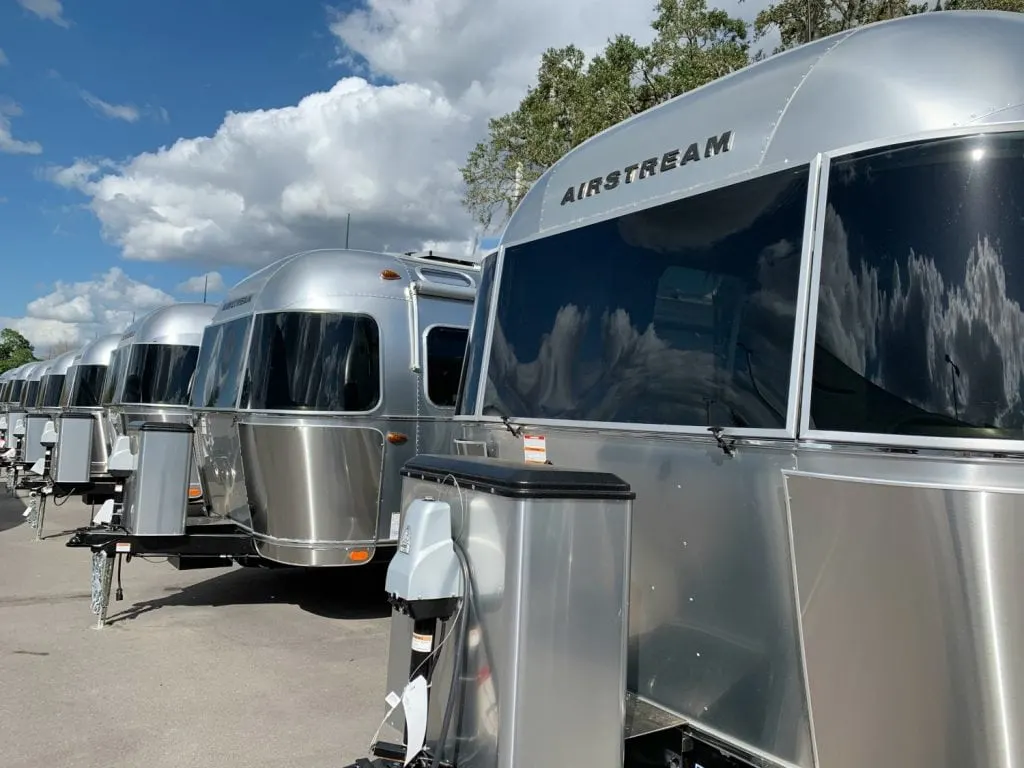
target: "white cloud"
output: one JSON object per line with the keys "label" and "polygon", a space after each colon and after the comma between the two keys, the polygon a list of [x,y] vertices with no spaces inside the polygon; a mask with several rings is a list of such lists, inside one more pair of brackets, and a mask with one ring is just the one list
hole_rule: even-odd
{"label": "white cloud", "polygon": [[41,19],[50,21],[59,26],[65,28],[70,27],[70,23],[63,15],[63,8],[61,0],[16,0],[22,7],[34,14]]}
{"label": "white cloud", "polygon": [[225,288],[225,284],[222,275],[218,272],[214,271],[192,277],[177,286],[177,290],[181,293],[192,294],[203,294],[214,295],[223,292]]}
{"label": "white cloud", "polygon": [[140,116],[139,109],[131,104],[119,105],[110,103],[99,98],[87,91],[81,91],[81,98],[93,109],[106,117],[123,120],[132,123],[137,122]]}
{"label": "white cloud", "polygon": [[30,302],[26,308],[26,316],[19,318],[0,318],[0,327],[12,327],[24,335],[41,351],[61,344],[80,345],[100,334],[122,330],[132,321],[133,316],[140,316],[158,307],[175,302],[175,297],[157,288],[131,278],[120,268],[114,267],[93,280],[68,283],[61,281],[55,283],[51,292]]}
{"label": "white cloud", "polygon": [[0,49],[0,66],[5,66],[9,64],[9,60],[3,49]]}
{"label": "white cloud", "polygon": [[[593,54],[618,32],[649,40],[653,7],[614,0],[522,0],[516,4],[492,0],[368,0],[362,8],[346,15],[333,11],[328,21],[344,59],[367,63],[366,72],[392,82],[378,85],[357,77],[342,79],[328,91],[311,94],[292,107],[228,114],[213,136],[185,139],[117,165],[86,160],[50,173],[52,180],[85,193],[107,239],[121,247],[124,257],[137,260],[194,260],[213,265],[260,266],[297,249],[343,244],[346,214],[351,214],[351,246],[413,250],[435,242],[466,250],[474,237],[473,224],[460,203],[463,191],[459,169],[472,145],[486,135],[487,119],[513,108],[534,78],[544,48],[574,43]],[[760,2],[742,7],[747,17],[757,12]],[[727,0],[726,9],[739,12],[734,0]]]}
{"label": "white cloud", "polygon": [[18,104],[8,101],[0,101],[0,153],[13,154],[42,154],[42,145],[35,141],[26,141],[15,139],[12,133],[11,118],[22,115],[22,109]]}

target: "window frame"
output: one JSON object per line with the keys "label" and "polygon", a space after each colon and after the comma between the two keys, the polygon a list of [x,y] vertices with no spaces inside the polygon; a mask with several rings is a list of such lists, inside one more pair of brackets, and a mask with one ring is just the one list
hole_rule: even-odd
{"label": "window frame", "polygon": [[[232,323],[242,320],[247,320],[247,326],[242,346],[241,364],[238,370],[238,380],[234,398],[230,404],[222,406],[195,406],[191,405],[195,376],[198,371],[198,359],[189,388],[189,410],[196,412],[231,412],[239,410],[243,384],[248,368],[250,346],[256,315],[252,313],[244,313],[235,317],[209,324],[208,328],[217,328],[221,330]],[[202,349],[202,339],[199,347],[201,355]]]}
{"label": "window frame", "polygon": [[[365,417],[377,414],[384,408],[386,385],[385,376],[386,340],[384,331],[385,325],[378,316],[366,310],[318,309],[309,309],[290,307],[279,309],[268,309],[252,313],[252,318],[242,374],[239,384],[235,410],[250,414],[291,416],[301,418],[325,418],[335,416]],[[374,409],[365,411],[346,411],[338,410],[324,411],[307,409],[303,410],[258,409],[241,404],[241,397],[245,387],[245,378],[248,374],[251,357],[251,348],[256,321],[260,316],[290,314],[325,315],[343,315],[368,318],[375,324],[377,331],[378,355],[378,391]]]}
{"label": "window frame", "polygon": [[[1015,454],[1024,453],[1024,439],[973,438],[942,436],[904,435],[812,429],[810,425],[810,409],[817,324],[824,235],[824,218],[815,226],[810,298],[801,391],[799,432],[801,443],[812,444],[945,451],[971,451],[983,453]],[[821,153],[822,167],[816,207],[822,211],[827,198],[829,175],[832,161],[865,151],[878,150],[946,139],[967,139],[1005,133],[1024,133],[1024,120],[1019,122],[977,126],[967,126],[914,133],[899,137],[860,143]]]}
{"label": "window frame", "polygon": [[[62,374],[58,373],[49,373],[44,375],[40,380],[41,384],[38,399],[41,403],[38,407],[42,409],[58,409],[62,406],[60,404],[61,394],[66,386],[67,376],[66,372]],[[52,405],[48,405],[42,402],[45,398],[47,384],[46,379],[58,376],[61,378],[61,388],[57,394],[57,403]]]}
{"label": "window frame", "polygon": [[[470,330],[468,326],[442,322],[437,322],[427,326],[421,333],[421,341],[423,352],[423,372],[421,377],[422,385],[421,391],[427,403],[433,407],[447,411],[454,412],[458,405],[459,389],[461,385],[461,373],[468,355],[468,346]],[[460,368],[460,380],[457,385],[455,396],[455,401],[451,406],[438,404],[431,399],[429,392],[429,336],[432,331],[438,328],[465,332],[467,345]]]}
{"label": "window frame", "polygon": [[[802,400],[803,362],[808,329],[807,316],[811,295],[812,259],[817,227],[817,202],[820,196],[822,157],[819,153],[807,162],[807,198],[805,202],[795,312],[785,426],[780,428],[721,427],[721,435],[758,440],[796,441]],[[476,422],[501,424],[504,419],[482,413],[488,379],[497,309],[500,301],[506,249],[582,228],[637,212],[676,202],[727,187],[735,186],[803,166],[803,163],[782,162],[725,178],[671,195],[650,199],[645,206],[638,208],[615,208],[592,217],[500,245],[488,318],[479,387],[472,415],[461,417]],[[525,418],[513,415],[508,417],[508,423],[579,430],[600,430],[620,433],[692,436],[711,436],[709,428],[704,426]]]}

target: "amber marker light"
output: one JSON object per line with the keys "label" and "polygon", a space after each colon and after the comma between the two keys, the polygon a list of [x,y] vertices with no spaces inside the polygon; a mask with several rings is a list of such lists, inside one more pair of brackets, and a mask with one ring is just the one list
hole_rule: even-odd
{"label": "amber marker light", "polygon": [[360,563],[368,561],[370,558],[370,553],[366,550],[353,550],[349,552],[348,557],[351,561]]}
{"label": "amber marker light", "polygon": [[394,445],[401,445],[407,442],[408,436],[404,434],[395,432],[387,432],[387,438],[388,442]]}
{"label": "amber marker light", "polygon": [[199,498],[202,494],[201,488],[196,486],[190,486],[188,490],[188,497],[193,500]]}
{"label": "amber marker light", "polygon": [[400,274],[394,270],[390,269],[383,269],[380,274],[381,279],[386,280],[397,280],[401,278]]}

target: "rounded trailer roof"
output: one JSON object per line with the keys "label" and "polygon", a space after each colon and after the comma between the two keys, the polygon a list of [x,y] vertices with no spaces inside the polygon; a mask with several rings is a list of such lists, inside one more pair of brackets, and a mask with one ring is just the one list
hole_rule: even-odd
{"label": "rounded trailer roof", "polygon": [[85,345],[75,356],[71,364],[76,366],[80,365],[85,366],[95,365],[104,366],[109,365],[111,356],[123,334],[118,332],[99,337]]}
{"label": "rounded trailer roof", "polygon": [[[510,219],[502,236],[502,245],[700,191],[747,173],[808,163],[818,154],[866,144],[894,143],[918,134],[1024,120],[1024,14],[992,11],[967,12],[947,11],[924,13],[868,25],[824,38],[770,57],[611,127],[566,154],[535,182]],[[652,163],[647,174],[610,188],[597,189],[610,172],[620,171],[620,180],[646,160]]]}
{"label": "rounded trailer roof", "polygon": [[203,331],[217,311],[217,305],[193,302],[170,305],[156,309],[137,321],[124,332],[119,341],[118,347],[143,344],[163,344],[189,346],[200,346]]}
{"label": "rounded trailer roof", "polygon": [[[288,310],[343,311],[353,296],[371,296],[384,299],[406,299],[406,287],[415,280],[435,280],[471,289],[476,288],[479,259],[475,257],[458,257],[468,263],[455,263],[436,257],[347,249],[320,249],[289,255],[255,272],[231,288],[210,324],[214,324],[257,313]],[[398,279],[382,279],[383,270],[391,270],[399,275]]]}
{"label": "rounded trailer roof", "polygon": [[26,380],[31,370],[38,363],[27,363],[13,369],[9,372],[12,380]]}
{"label": "rounded trailer roof", "polygon": [[65,375],[73,363],[74,358],[79,354],[79,349],[59,355],[51,361],[44,371],[43,375]]}
{"label": "rounded trailer roof", "polygon": [[19,377],[26,381],[37,381],[41,378],[43,370],[49,364],[50,360],[45,360],[27,364],[23,368]]}

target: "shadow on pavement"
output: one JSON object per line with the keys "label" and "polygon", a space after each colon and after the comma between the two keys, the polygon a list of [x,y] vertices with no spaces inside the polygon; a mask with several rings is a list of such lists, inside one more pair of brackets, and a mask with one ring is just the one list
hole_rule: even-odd
{"label": "shadow on pavement", "polygon": [[[352,568],[292,569],[233,568],[225,573],[182,589],[167,588],[174,593],[165,597],[136,603],[121,612],[115,612],[118,604],[112,600],[108,624],[114,624],[133,620],[146,613],[168,606],[202,606],[292,604],[312,614],[332,619],[361,620],[385,618],[392,612],[384,594],[386,567],[370,565]],[[130,580],[130,571],[125,569],[124,573]],[[112,592],[116,590],[116,572]]]}
{"label": "shadow on pavement", "polygon": [[[23,516],[26,506],[24,502],[16,496],[8,493],[5,487],[0,488],[0,532],[11,529],[26,523],[27,519]],[[1,486],[4,479],[0,474],[0,486]]]}

